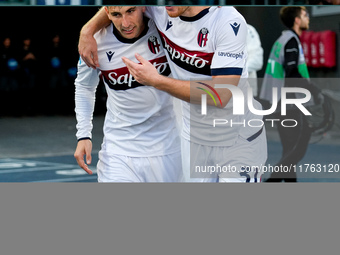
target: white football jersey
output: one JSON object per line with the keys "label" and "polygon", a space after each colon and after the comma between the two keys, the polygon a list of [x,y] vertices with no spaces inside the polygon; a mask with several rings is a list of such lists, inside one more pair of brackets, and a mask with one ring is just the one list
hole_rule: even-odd
{"label": "white football jersey", "polygon": [[[146,14],[154,20],[162,38],[162,43],[174,78],[182,80],[210,80],[211,76],[228,75],[240,75],[242,80],[238,86],[242,91],[247,100],[247,89],[249,85],[246,81],[248,74],[246,66],[247,57],[246,42],[248,30],[246,22],[243,17],[232,7],[211,7],[204,10],[194,17],[181,17],[172,18],[168,16],[165,7],[147,7]],[[227,125],[223,128],[214,128],[212,125],[214,119],[224,119],[231,123],[245,123],[250,119],[258,119],[259,116],[252,115],[245,104],[245,114],[241,116],[239,115],[233,115],[232,108],[233,101],[232,98],[223,111],[218,111],[217,115],[209,115],[209,108],[207,114],[203,119],[201,113],[201,105],[195,105],[183,101],[183,124],[182,135],[187,139],[199,144],[214,146],[229,146],[235,143],[238,135],[247,138],[258,131],[259,127],[250,127],[246,125],[235,125],[232,127]],[[254,105],[256,109],[261,109],[260,104],[255,100]]]}
{"label": "white football jersey", "polygon": [[170,154],[180,150],[180,144],[175,116],[173,110],[172,97],[166,93],[149,86],[145,86],[136,82],[121,59],[123,56],[135,61],[134,54],[138,52],[155,66],[162,75],[170,75],[170,69],[163,51],[160,38],[153,21],[146,19],[146,28],[138,38],[128,39],[122,37],[112,24],[94,35],[98,46],[98,55],[100,67],[96,70],[88,67],[81,58],[78,64],[78,75],[75,82],[76,88],[76,99],[77,133],[76,138],[91,137],[92,125],[92,116],[95,98],[95,92],[99,79],[98,74],[103,79],[108,96],[107,101],[107,112],[104,125],[104,141],[107,150],[115,154],[133,157],[157,156]]}

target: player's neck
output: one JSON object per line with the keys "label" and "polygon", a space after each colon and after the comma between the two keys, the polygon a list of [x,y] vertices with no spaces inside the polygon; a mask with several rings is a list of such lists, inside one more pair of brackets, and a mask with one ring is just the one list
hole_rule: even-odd
{"label": "player's neck", "polygon": [[295,23],[292,29],[296,34],[300,37],[302,33],[302,28],[301,30],[300,25]]}
{"label": "player's neck", "polygon": [[181,16],[186,17],[193,17],[200,13],[203,10],[207,8],[209,8],[209,6],[191,6],[182,14],[181,15]]}

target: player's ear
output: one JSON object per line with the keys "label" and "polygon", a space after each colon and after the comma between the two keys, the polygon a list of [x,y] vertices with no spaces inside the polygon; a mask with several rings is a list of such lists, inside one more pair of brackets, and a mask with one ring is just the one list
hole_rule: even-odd
{"label": "player's ear", "polygon": [[104,8],[107,15],[109,15],[109,11],[107,6],[104,7]]}
{"label": "player's ear", "polygon": [[146,7],[144,5],[142,8],[142,9],[143,14],[146,10]]}
{"label": "player's ear", "polygon": [[295,19],[294,23],[298,24],[298,26],[301,22],[301,18],[299,17],[295,17]]}

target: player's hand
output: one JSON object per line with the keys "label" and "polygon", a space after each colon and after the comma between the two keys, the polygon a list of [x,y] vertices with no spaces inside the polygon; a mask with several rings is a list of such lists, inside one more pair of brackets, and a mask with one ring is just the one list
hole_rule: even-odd
{"label": "player's hand", "polygon": [[80,34],[78,45],[78,50],[80,55],[83,60],[87,65],[88,66],[94,69],[95,69],[99,66],[97,50],[97,43],[93,36],[89,34],[88,34],[84,31],[83,30]]}
{"label": "player's hand", "polygon": [[[76,159],[79,166],[85,170],[88,174],[92,174],[93,172],[89,169],[88,165],[91,164],[92,157],[91,156],[92,148],[92,144],[91,140],[87,139],[89,140],[82,140],[78,142],[76,150],[74,154],[74,156]],[[85,164],[84,157],[86,157],[86,162]]]}
{"label": "player's hand", "polygon": [[160,75],[154,65],[152,64],[137,53],[135,55],[136,59],[140,62],[140,64],[136,63],[125,57],[122,57],[123,62],[125,63],[128,68],[130,73],[134,78],[135,80],[141,84],[146,85],[153,86],[153,84],[157,83],[157,78]]}

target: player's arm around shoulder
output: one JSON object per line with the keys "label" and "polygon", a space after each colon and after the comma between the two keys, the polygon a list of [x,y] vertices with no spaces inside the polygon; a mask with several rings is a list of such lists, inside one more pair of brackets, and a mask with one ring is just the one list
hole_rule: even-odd
{"label": "player's arm around shoulder", "polygon": [[78,47],[79,54],[87,65],[95,70],[99,66],[96,41],[93,36],[97,32],[101,29],[107,27],[112,22],[108,18],[103,6],[81,29],[79,38]]}

